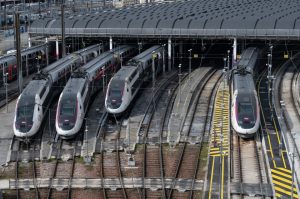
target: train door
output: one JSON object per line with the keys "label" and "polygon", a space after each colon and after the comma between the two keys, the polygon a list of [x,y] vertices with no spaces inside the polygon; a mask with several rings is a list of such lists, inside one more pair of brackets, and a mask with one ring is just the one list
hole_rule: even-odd
{"label": "train door", "polygon": [[11,64],[12,65],[8,65],[8,68],[7,66],[7,62],[5,62],[5,69],[6,67],[7,69],[8,77],[8,81],[12,81],[13,77],[13,65]]}

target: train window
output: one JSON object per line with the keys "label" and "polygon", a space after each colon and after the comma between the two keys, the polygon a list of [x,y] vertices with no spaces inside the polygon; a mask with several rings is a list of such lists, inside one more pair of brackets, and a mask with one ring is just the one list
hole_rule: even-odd
{"label": "train window", "polygon": [[87,86],[88,86],[88,82],[86,81],[83,87],[81,92],[81,96],[83,96]]}
{"label": "train window", "polygon": [[31,118],[33,114],[34,109],[34,105],[30,105],[26,106],[22,106],[18,107],[17,112],[17,117],[22,118]]}
{"label": "train window", "polygon": [[248,114],[252,112],[253,111],[252,106],[252,104],[248,102],[239,102],[238,105],[238,112],[239,114],[248,113]]}
{"label": "train window", "polygon": [[137,73],[135,70],[132,75],[131,75],[133,79],[136,75]]}
{"label": "train window", "polygon": [[75,114],[76,110],[76,105],[75,101],[71,100],[66,100],[62,105],[60,111],[60,115],[67,116],[73,116]]}
{"label": "train window", "polygon": [[46,87],[44,87],[41,92],[40,94],[40,98],[42,98],[43,97],[46,90]]}
{"label": "train window", "polygon": [[25,118],[32,119],[33,113],[34,111],[35,101],[34,97],[30,96],[22,96],[19,101],[18,104],[17,113],[17,117],[20,118]]}

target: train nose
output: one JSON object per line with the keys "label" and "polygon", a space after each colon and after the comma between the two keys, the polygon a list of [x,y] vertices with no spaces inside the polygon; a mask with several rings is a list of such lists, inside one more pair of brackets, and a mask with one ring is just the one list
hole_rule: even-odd
{"label": "train nose", "polygon": [[16,129],[17,129],[22,133],[28,133],[31,129],[33,125],[33,124],[32,120],[31,122],[23,120],[16,122]]}
{"label": "train nose", "polygon": [[75,124],[75,122],[71,121],[68,119],[63,119],[65,120],[61,120],[63,121],[59,123],[60,128],[62,128],[64,130],[70,130],[74,128]]}
{"label": "train nose", "polygon": [[120,107],[122,102],[122,101],[117,99],[114,99],[110,100],[110,102],[109,107],[113,109],[116,109]]}
{"label": "train nose", "polygon": [[250,123],[250,119],[248,117],[244,117],[243,119],[243,123]]}

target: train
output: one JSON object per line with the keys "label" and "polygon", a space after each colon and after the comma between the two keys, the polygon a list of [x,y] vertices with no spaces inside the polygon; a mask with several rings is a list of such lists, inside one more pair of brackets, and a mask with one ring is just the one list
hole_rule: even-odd
{"label": "train", "polygon": [[241,53],[241,58],[233,68],[232,73],[232,82],[231,87],[232,95],[231,106],[231,123],[233,128],[240,137],[245,138],[249,138],[254,137],[259,128],[260,122],[260,111],[258,98],[253,77],[255,66],[257,65],[259,56],[259,49],[254,47],[250,47],[245,50]]}
{"label": "train", "polygon": [[[51,56],[54,52],[54,46],[46,43],[44,44],[43,44],[24,49],[21,52],[22,66],[22,70],[23,76],[27,76],[27,75],[37,71],[37,65],[41,68],[46,67],[47,63],[51,63],[53,60]],[[14,53],[8,54],[0,57],[0,86],[3,85],[3,73],[7,73],[7,82],[11,82],[17,79],[17,60],[15,52]]]}
{"label": "train", "polygon": [[15,110],[14,124],[13,127],[14,134],[17,138],[24,139],[28,139],[33,136],[37,133],[42,123],[44,117],[53,99],[62,89],[67,81],[71,71],[75,70],[79,67],[86,63],[86,61],[92,60],[94,58],[101,52],[102,46],[96,44],[80,50],[68,55],[61,59],[49,65],[41,71],[39,73],[35,74],[33,78],[25,88],[18,98]]}
{"label": "train", "polygon": [[[120,67],[120,56],[124,61],[128,58],[133,56],[136,50],[133,46],[124,45],[113,49],[110,51],[105,52],[76,71],[72,73],[71,77],[65,87],[59,98],[56,114],[56,121],[55,125],[57,133],[61,138],[66,139],[73,138],[81,129],[88,106],[91,99],[91,96],[105,86],[105,81],[111,77]],[[114,56],[117,54],[119,56]]]}
{"label": "train", "polygon": [[152,62],[154,61],[156,75],[161,71],[162,67],[162,59],[163,47],[156,45],[146,50],[140,54],[129,60],[127,64],[120,69],[110,80],[106,94],[105,101],[105,108],[108,113],[116,116],[120,115],[126,111],[137,94],[143,83],[147,80],[151,78],[152,74]]}

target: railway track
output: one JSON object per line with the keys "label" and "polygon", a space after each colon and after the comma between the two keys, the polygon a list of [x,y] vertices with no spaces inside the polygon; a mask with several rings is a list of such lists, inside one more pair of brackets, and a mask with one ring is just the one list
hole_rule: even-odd
{"label": "railway track", "polygon": [[[19,93],[17,89],[16,90],[12,90],[8,91],[8,103],[9,103],[18,97]],[[4,107],[5,105],[6,107],[6,97],[5,93],[2,94],[1,92],[0,97],[0,108]]]}
{"label": "railway track", "polygon": [[120,136],[121,126],[123,119],[119,120],[113,120],[116,118],[111,118],[106,121],[106,123],[103,128],[102,139],[102,144],[107,142],[110,148],[105,148],[105,146],[102,146],[101,159],[101,167],[100,172],[102,177],[105,178],[115,178],[119,179],[119,183],[120,183],[122,188],[121,190],[117,190],[117,188],[113,188],[110,190],[102,188],[104,198],[128,198],[127,192],[126,191],[124,187],[123,177],[121,168],[120,153],[120,145],[119,140]]}
{"label": "railway track", "polygon": [[[262,154],[259,154],[259,150],[258,149],[256,140],[244,140],[242,139],[234,132],[232,143],[233,143],[233,158],[232,156],[234,166],[233,171],[233,177],[232,181],[236,183],[245,184],[258,184],[256,185],[263,183],[263,180],[261,168],[261,164],[260,162]],[[252,197],[254,196],[247,196],[242,194],[240,195],[233,195],[232,198],[239,198],[243,199],[254,198],[266,198],[262,196]]]}
{"label": "railway track", "polygon": [[[144,115],[140,123],[140,127],[138,129],[138,134],[143,134],[143,192],[143,198],[154,197],[160,197],[165,198],[164,174],[163,170],[162,139],[162,130],[163,124],[166,119],[166,112],[170,106],[171,98],[174,94],[177,86],[174,82],[177,77],[177,75],[173,73],[170,77],[164,80],[159,86],[155,88],[155,92],[152,97],[152,102],[148,104]],[[162,192],[155,192],[145,189],[145,178],[160,178],[162,182]],[[173,93],[163,92],[167,90]],[[161,113],[160,109],[163,109],[163,113]],[[158,144],[160,146],[155,146]]]}
{"label": "railway track", "polygon": [[[241,184],[247,186],[250,184],[256,185],[260,185],[264,183],[268,183],[268,181],[264,174],[266,173],[263,160],[264,161],[262,152],[257,145],[262,146],[259,142],[260,138],[259,136],[261,131],[257,132],[254,138],[250,139],[243,139],[238,136],[237,132],[233,131],[231,138],[231,169],[232,167],[231,173],[231,182]],[[241,191],[240,194],[232,195],[232,198],[239,198],[243,199],[254,198],[267,198],[264,196],[249,196]],[[258,77],[258,83],[262,79],[266,71],[265,69]]]}
{"label": "railway track", "polygon": [[[48,191],[47,196],[48,199],[62,197],[70,199],[72,195],[71,183],[73,178],[75,163],[76,150],[74,144],[74,143],[81,142],[80,136],[75,137],[75,141],[71,141],[63,140],[57,136],[55,144],[53,146],[55,157],[53,170],[50,179],[50,183]],[[68,179],[68,182],[69,181],[67,190],[63,190],[63,188],[59,191],[53,190],[53,181],[55,178],[62,179]],[[65,153],[67,149],[68,153]]]}
{"label": "railway track", "polygon": [[[201,151],[202,145],[202,138],[200,142],[192,145],[189,145],[186,140],[184,143],[180,143],[178,149],[178,155],[176,160],[174,172],[172,178],[173,178],[173,182],[171,186],[170,191],[166,194],[167,198],[193,198],[193,191],[187,192],[182,193],[177,191],[174,191],[175,187],[175,180],[179,178],[182,179],[191,179],[195,180],[198,170],[199,155]],[[220,74],[215,71],[210,71],[199,83],[200,85],[198,89],[196,89],[190,101],[190,104],[188,108],[187,114],[184,118],[183,122],[184,126],[189,126],[189,129],[185,132],[184,136],[186,137],[191,136],[192,132],[192,125],[195,121],[196,117],[195,116],[200,113],[201,108],[199,107],[204,105],[203,103],[199,103],[199,99],[204,98],[207,100],[205,104],[208,110],[209,101],[212,95],[213,90],[209,84],[210,81],[217,84],[219,77],[220,79]],[[200,131],[199,135],[203,136],[204,131],[205,127]],[[180,129],[183,131],[183,128]]]}
{"label": "railway track", "polygon": [[[16,198],[20,198],[26,196],[37,199],[40,198],[39,190],[38,188],[36,178],[37,180],[37,175],[39,175],[38,169],[36,167],[36,162],[34,156],[30,155],[29,151],[33,151],[31,150],[36,147],[36,143],[30,143],[19,140],[14,136],[11,151],[15,151],[15,174]],[[19,189],[19,179],[21,179],[22,178],[33,179],[34,187],[34,192],[30,191],[26,193],[25,191]],[[28,184],[28,190],[30,189]],[[23,153],[26,152],[25,154]]]}
{"label": "railway track", "polygon": [[[298,66],[300,61],[299,58],[299,54],[296,54],[293,59],[293,61],[287,61],[279,70],[276,74],[276,76],[279,80],[275,84],[275,97],[278,98],[278,101],[275,100],[277,107],[275,110],[279,116],[278,120],[281,131],[282,141],[285,148],[287,152],[290,152],[290,157],[289,162],[291,171],[293,171],[293,163],[295,168],[299,168],[300,162],[300,157],[299,148],[296,143],[296,133],[300,127],[300,110],[298,97],[299,95],[299,71]],[[300,172],[296,169],[295,174],[293,181],[298,182],[298,187],[297,183],[293,186],[291,186],[292,183],[284,187],[280,184],[276,184],[278,192],[284,192],[289,187],[291,190],[294,186],[295,191],[294,195],[297,195],[297,188],[299,191],[299,180]],[[292,156],[293,153],[294,159]],[[286,195],[292,195],[291,194]]]}
{"label": "railway track", "polygon": [[[297,190],[292,188],[292,173],[288,155],[286,147],[286,143],[283,141],[284,139],[281,129],[281,126],[278,119],[279,114],[280,113],[276,112],[275,106],[279,106],[278,102],[275,98],[279,96],[276,93],[279,88],[273,82],[272,86],[274,91],[269,93],[267,89],[268,87],[268,79],[266,78],[266,74],[263,74],[258,84],[258,89],[259,99],[261,106],[261,113],[262,137],[266,152],[267,156],[266,161],[270,168],[271,172],[271,182],[273,185],[276,197],[285,197],[292,198],[290,197],[296,198],[298,197]],[[279,69],[275,70],[274,74],[279,74],[285,64]],[[272,98],[272,101],[268,100]]]}

